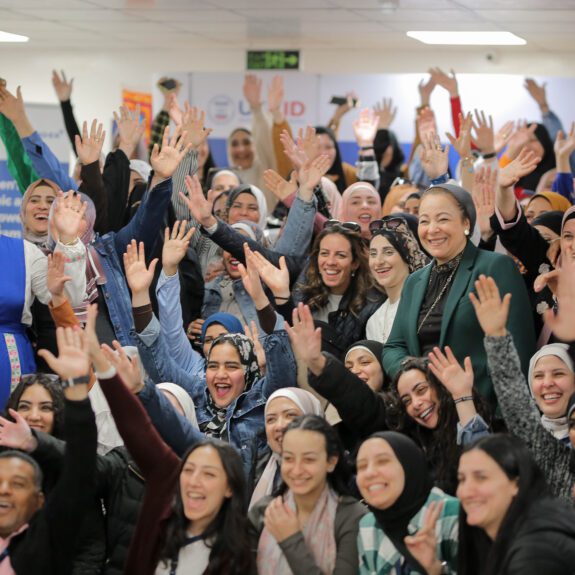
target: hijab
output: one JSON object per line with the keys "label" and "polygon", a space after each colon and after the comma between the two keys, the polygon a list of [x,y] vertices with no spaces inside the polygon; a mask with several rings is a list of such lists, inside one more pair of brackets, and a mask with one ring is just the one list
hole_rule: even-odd
{"label": "hijab", "polygon": [[334,182],[328,178],[322,177],[320,182],[322,193],[327,204],[329,204],[329,210],[331,217],[337,217],[341,209],[342,197],[341,193],[338,190]]}
{"label": "hijab", "polygon": [[347,183],[343,169],[341,153],[334,133],[330,128],[319,126],[315,126],[316,135],[326,135],[330,138],[334,145],[336,154],[332,165],[327,172],[327,175],[335,184],[340,193],[343,194],[347,186]]}
{"label": "hijab", "polygon": [[370,183],[361,181],[348,186],[342,195],[341,206],[337,219],[343,222],[350,221],[350,217],[348,215],[349,204],[355,192],[362,191],[366,191],[375,198],[376,198],[379,212],[381,212],[381,200],[378,192]]}
{"label": "hijab", "polygon": [[23,195],[20,207],[20,218],[23,229],[23,237],[27,240],[39,247],[43,247],[47,243],[48,237],[48,233],[40,235],[27,228],[25,222],[25,214],[26,208],[34,191],[39,187],[45,186],[51,188],[56,195],[61,190],[56,183],[47,179],[43,178],[35,181],[30,184]]}
{"label": "hijab", "polygon": [[551,206],[551,210],[554,211],[566,212],[572,205],[567,198],[556,192],[548,191],[544,191],[535,194],[531,196],[526,206],[525,211],[527,211],[529,204],[536,198],[541,197],[548,201]]}
{"label": "hijab", "polygon": [[184,416],[196,430],[200,428],[197,421],[194,403],[191,397],[183,387],[173,383],[165,382],[155,385],[157,389],[163,390],[171,394],[176,398],[184,413]]}
{"label": "hijab", "polygon": [[[227,343],[233,346],[237,351],[239,355],[241,363],[244,369],[244,389],[242,393],[250,390],[253,385],[261,376],[260,369],[258,364],[253,342],[247,336],[242,333],[229,333],[218,336],[213,342],[208,353],[206,360],[209,364],[211,354],[216,346]],[[216,405],[210,393],[207,391],[208,407],[213,416],[211,420],[205,423],[200,426],[201,431],[208,437],[213,437],[227,441],[227,409],[236,402],[234,402],[227,407],[221,408]]]}
{"label": "hijab", "polygon": [[470,223],[470,232],[468,237],[470,238],[474,229],[477,217],[476,210],[472,195],[459,185],[449,183],[445,183],[437,186],[433,186],[428,190],[438,188],[448,192],[456,201],[464,213],[464,217],[468,219]]}
{"label": "hijab", "polygon": [[[399,254],[403,261],[408,265],[410,274],[424,267],[429,261],[427,256],[420,246],[416,235],[414,238],[411,228],[404,230],[398,228],[393,230],[384,228],[377,232],[377,236],[381,236],[385,237]],[[405,219],[402,213],[397,216]]]}
{"label": "hijab", "polygon": [[[563,343],[555,343],[542,346],[530,359],[528,374],[529,389],[533,398],[533,382],[534,372],[537,362],[542,358],[548,356],[554,356],[560,359],[573,374],[575,372],[573,362],[568,352],[569,346]],[[541,425],[554,436],[557,440],[564,441],[568,436],[568,420],[567,415],[556,418],[550,418],[542,413],[541,420]]]}
{"label": "hijab", "polygon": [[259,212],[259,217],[258,224],[262,230],[266,229],[268,212],[266,199],[262,191],[256,186],[249,184],[243,184],[236,187],[231,190],[228,196],[226,206],[228,211],[238,196],[243,193],[251,194],[257,201]]}
{"label": "hijab", "polygon": [[404,538],[408,535],[408,526],[411,520],[421,509],[427,501],[433,485],[424,453],[409,437],[397,432],[387,431],[373,434],[368,439],[377,438],[382,439],[389,444],[403,469],[405,478],[403,491],[399,497],[389,508],[382,510],[369,506],[370,510],[376,518],[377,523],[391,541],[400,554],[404,556],[412,569],[425,573],[418,561],[412,556],[404,542]]}
{"label": "hijab", "polygon": [[347,359],[348,355],[355,349],[362,349],[368,352],[377,360],[385,374],[382,362],[383,347],[384,348],[383,344],[377,341],[367,339],[358,341],[349,346],[345,353],[344,360],[344,364]]}
{"label": "hijab", "polygon": [[231,314],[223,312],[218,312],[209,316],[203,323],[201,331],[201,341],[204,341],[207,329],[214,324],[222,325],[230,333],[244,334],[244,330],[240,320]]}
{"label": "hijab", "polygon": [[537,185],[541,177],[548,171],[556,167],[555,155],[552,141],[547,130],[543,124],[538,124],[534,134],[543,148],[543,157],[533,172],[525,176],[518,181],[516,186],[525,190],[534,191],[537,189]]}
{"label": "hijab", "polygon": [[553,211],[545,212],[532,220],[531,224],[533,227],[538,226],[542,226],[546,227],[552,231],[560,237],[561,231],[561,225],[564,213],[563,211],[557,211]]}

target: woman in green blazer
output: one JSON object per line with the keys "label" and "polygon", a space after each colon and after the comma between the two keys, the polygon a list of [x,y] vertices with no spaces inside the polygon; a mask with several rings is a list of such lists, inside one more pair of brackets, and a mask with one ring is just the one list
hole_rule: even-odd
{"label": "woman in green blazer", "polygon": [[482,274],[493,277],[503,293],[512,293],[511,308],[507,327],[519,352],[524,373],[528,370],[529,359],[535,350],[535,335],[527,289],[512,259],[508,256],[478,249],[469,241],[476,219],[475,208],[470,194],[455,184],[442,184],[429,188],[423,195],[420,207],[418,232],[422,245],[434,259],[429,265],[409,276],[405,282],[400,303],[392,330],[383,352],[383,363],[386,374],[394,377],[404,359],[409,356],[424,357],[436,346],[443,348],[449,345],[460,363],[467,356],[471,357],[477,390],[495,407],[497,403],[488,372],[486,354],[482,344],[483,335],[468,294],[474,290],[474,283]]}

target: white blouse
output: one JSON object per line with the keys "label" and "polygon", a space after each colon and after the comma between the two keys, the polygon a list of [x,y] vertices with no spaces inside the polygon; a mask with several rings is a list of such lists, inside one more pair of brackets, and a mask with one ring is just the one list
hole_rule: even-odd
{"label": "white blouse", "polygon": [[[47,257],[36,245],[24,239],[25,272],[26,284],[25,300],[21,322],[29,326],[32,322],[31,306],[36,296],[43,304],[48,304],[51,299],[51,295],[47,287]],[[54,251],[61,251],[69,261],[65,264],[64,273],[72,278],[65,286],[65,291],[72,306],[79,306],[84,299],[86,287],[86,248],[78,239],[74,245],[65,245],[58,242]]]}
{"label": "white blouse", "polygon": [[388,299],[375,311],[366,324],[366,335],[367,339],[385,343],[389,337],[397,311],[399,305],[400,299],[391,304]]}
{"label": "white blouse", "polygon": [[[206,569],[209,563],[209,557],[211,552],[211,548],[207,546],[204,540],[200,539],[182,548],[179,553],[178,560],[178,565],[176,571],[176,575],[202,575]],[[165,566],[161,561],[156,569],[155,575],[168,575],[171,570],[171,561]]]}

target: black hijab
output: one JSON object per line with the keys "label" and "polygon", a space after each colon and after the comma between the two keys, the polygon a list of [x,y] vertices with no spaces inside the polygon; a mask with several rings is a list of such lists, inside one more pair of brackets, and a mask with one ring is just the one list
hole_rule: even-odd
{"label": "black hijab", "polygon": [[383,510],[369,506],[370,510],[374,515],[378,524],[384,531],[396,548],[409,564],[411,568],[424,573],[425,571],[416,559],[412,556],[404,542],[404,538],[409,535],[408,530],[409,522],[421,509],[427,500],[433,485],[424,453],[410,438],[403,434],[391,431],[386,431],[372,434],[369,439],[376,438],[385,440],[391,447],[404,471],[405,480],[403,492],[391,507]]}
{"label": "black hijab", "polygon": [[533,172],[525,176],[518,181],[516,185],[521,188],[535,192],[540,179],[548,171],[556,167],[555,155],[552,141],[547,130],[543,124],[538,124],[534,134],[542,146],[544,151],[542,159]]}
{"label": "black hijab", "polygon": [[548,228],[558,235],[561,235],[561,229],[564,212],[558,211],[548,211],[550,212],[545,212],[532,220],[531,225],[534,226],[540,225]]}

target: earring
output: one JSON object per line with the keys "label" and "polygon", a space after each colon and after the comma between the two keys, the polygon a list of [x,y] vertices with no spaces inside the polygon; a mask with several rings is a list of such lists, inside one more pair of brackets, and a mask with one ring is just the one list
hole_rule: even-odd
{"label": "earring", "polygon": [[465,229],[464,232],[465,236],[469,236],[470,232],[470,230],[469,229]]}
{"label": "earring", "polygon": [[353,271],[352,270],[351,277],[355,277],[355,273],[357,272]]}

